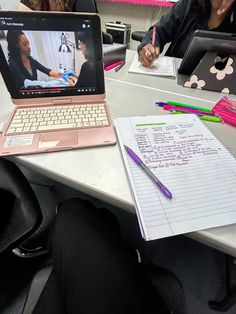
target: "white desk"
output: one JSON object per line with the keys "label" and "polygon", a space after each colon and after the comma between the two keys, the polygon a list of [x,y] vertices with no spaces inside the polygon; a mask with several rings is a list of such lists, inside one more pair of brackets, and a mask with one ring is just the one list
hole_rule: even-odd
{"label": "white desk", "polygon": [[[16,157],[18,162],[53,179],[61,182],[92,196],[134,213],[134,204],[132,200],[126,175],[118,144],[115,146],[85,149],[61,152]],[[134,52],[129,51],[127,57],[127,64],[118,72],[111,71],[106,73],[106,81],[107,101],[109,105],[111,114],[113,118],[125,116],[130,116],[148,114],[165,114],[162,110],[154,105],[155,101],[160,100],[164,101],[169,100],[173,100],[188,103],[195,105],[204,105],[209,107],[220,98],[219,93],[188,89],[176,84],[175,80],[167,79],[163,79],[156,77],[144,76],[127,73],[128,68]],[[224,227],[192,233],[189,236],[204,243],[236,257],[236,225]],[[228,125],[224,125],[217,123],[208,122],[207,124],[214,133],[231,151],[236,157],[236,143],[235,139],[236,129]],[[0,85],[1,101],[1,111],[0,122],[6,119],[12,107],[9,96],[2,82]]]}

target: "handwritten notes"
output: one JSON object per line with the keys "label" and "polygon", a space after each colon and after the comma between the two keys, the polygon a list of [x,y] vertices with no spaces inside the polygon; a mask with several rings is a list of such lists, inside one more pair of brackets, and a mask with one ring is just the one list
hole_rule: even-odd
{"label": "handwritten notes", "polygon": [[[125,164],[131,185],[142,234],[145,239],[150,240],[229,224],[236,223],[236,160],[195,115],[178,115],[164,116],[153,116],[126,118],[120,118],[115,121],[117,131]],[[126,153],[123,147],[124,144],[133,149],[160,180],[173,194],[173,200],[167,199],[147,176],[140,167],[136,165]]]}
{"label": "handwritten notes", "polygon": [[148,68],[141,65],[138,59],[138,55],[136,54],[130,67],[128,71],[128,72],[133,73],[143,74],[147,75],[156,76],[171,77],[175,77],[176,75],[176,71],[174,58],[165,56],[162,56],[155,60],[152,65]]}

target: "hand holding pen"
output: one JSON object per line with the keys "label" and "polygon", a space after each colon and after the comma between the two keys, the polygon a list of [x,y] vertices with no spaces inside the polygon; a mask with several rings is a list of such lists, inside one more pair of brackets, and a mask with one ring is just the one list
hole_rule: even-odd
{"label": "hand holding pen", "polygon": [[144,46],[140,52],[139,56],[139,60],[142,65],[146,67],[150,67],[155,60],[159,57],[160,53],[160,48],[158,47],[156,47],[156,33],[157,29],[155,25],[154,25],[152,29],[152,44],[148,44]]}

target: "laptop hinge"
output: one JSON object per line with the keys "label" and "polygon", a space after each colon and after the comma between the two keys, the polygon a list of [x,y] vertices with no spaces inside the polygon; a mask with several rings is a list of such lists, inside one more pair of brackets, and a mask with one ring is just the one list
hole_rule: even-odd
{"label": "laptop hinge", "polygon": [[51,99],[51,103],[54,104],[71,104],[72,103],[72,99],[70,98],[63,98],[65,99],[60,98],[58,99]]}

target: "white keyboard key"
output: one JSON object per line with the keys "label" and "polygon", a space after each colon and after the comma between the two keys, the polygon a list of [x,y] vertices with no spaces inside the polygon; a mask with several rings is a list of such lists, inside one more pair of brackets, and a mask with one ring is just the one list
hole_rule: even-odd
{"label": "white keyboard key", "polygon": [[23,128],[24,127],[24,123],[21,123],[17,124],[13,123],[12,122],[11,127],[18,128]]}
{"label": "white keyboard key", "polygon": [[[14,118],[12,122],[12,123],[16,124],[20,124],[22,121],[18,119],[16,119]],[[23,120],[23,122],[24,122],[24,121]]]}
{"label": "white keyboard key", "polygon": [[107,118],[105,117],[98,117],[97,116],[96,121],[102,121],[106,120],[107,122]]}
{"label": "white keyboard key", "polygon": [[40,126],[38,127],[38,131],[45,131],[50,130],[65,129],[76,128],[76,124],[63,124],[59,125],[52,125]]}
{"label": "white keyboard key", "polygon": [[15,132],[15,128],[10,128],[7,130],[7,134],[11,133],[11,134]]}

